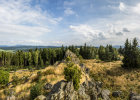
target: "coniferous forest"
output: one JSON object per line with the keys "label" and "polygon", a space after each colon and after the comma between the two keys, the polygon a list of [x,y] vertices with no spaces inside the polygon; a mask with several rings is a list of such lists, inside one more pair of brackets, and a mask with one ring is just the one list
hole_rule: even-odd
{"label": "coniferous forest", "polygon": [[107,45],[106,47],[102,46],[99,47],[99,48],[91,46],[87,46],[86,44],[83,46],[78,47],[73,45],[68,47],[65,47],[63,46],[59,48],[44,48],[38,49],[36,48],[35,50],[31,49],[27,51],[19,50],[15,52],[11,52],[1,51],[0,54],[0,64],[1,68],[5,68],[9,70],[14,70],[24,68],[33,68],[38,69],[46,67],[44,66],[52,65],[57,61],[62,61],[60,60],[64,59],[65,54],[66,50],[70,50],[74,53],[79,57],[85,59],[101,59],[103,61],[115,61],[119,59],[118,55],[118,51],[117,49],[112,47],[112,45]]}

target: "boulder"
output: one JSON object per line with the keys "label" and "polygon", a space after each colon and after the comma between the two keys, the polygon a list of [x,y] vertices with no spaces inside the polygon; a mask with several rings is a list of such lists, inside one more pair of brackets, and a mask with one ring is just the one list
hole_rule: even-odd
{"label": "boulder", "polygon": [[113,93],[112,91],[112,96],[116,98],[121,96],[122,95],[122,91],[114,91]]}
{"label": "boulder", "polygon": [[89,74],[90,70],[89,68],[86,68],[85,71],[86,74]]}
{"label": "boulder", "polygon": [[66,85],[66,81],[63,80],[59,82],[54,85],[51,91],[47,97],[47,100],[63,100],[65,96],[64,93],[64,89]]}
{"label": "boulder", "polygon": [[78,90],[78,96],[79,100],[90,100],[90,96],[85,93],[85,89],[83,85],[80,85],[80,88]]}
{"label": "boulder", "polygon": [[65,100],[78,100],[78,96],[76,91],[74,89],[73,82],[68,82],[66,85],[64,92],[65,94]]}
{"label": "boulder", "polygon": [[134,96],[130,99],[133,100],[140,100],[140,95],[135,95],[137,96]]}
{"label": "boulder", "polygon": [[13,95],[9,96],[8,95],[6,100],[16,100],[16,97]]}
{"label": "boulder", "polygon": [[129,100],[140,100],[140,95],[138,94],[133,93],[131,92],[129,96]]}
{"label": "boulder", "polygon": [[89,95],[91,100],[97,100],[97,95],[98,95],[95,82],[91,81],[86,81],[81,85],[83,85],[85,89],[85,92],[88,96]]}
{"label": "boulder", "polygon": [[44,86],[45,90],[51,90],[53,86],[52,84],[48,83]]}
{"label": "boulder", "polygon": [[41,95],[39,96],[33,100],[46,100],[46,97],[43,95]]}
{"label": "boulder", "polygon": [[110,91],[106,89],[104,90],[102,90],[101,95],[102,99],[105,100],[110,100],[109,95],[110,95]]}

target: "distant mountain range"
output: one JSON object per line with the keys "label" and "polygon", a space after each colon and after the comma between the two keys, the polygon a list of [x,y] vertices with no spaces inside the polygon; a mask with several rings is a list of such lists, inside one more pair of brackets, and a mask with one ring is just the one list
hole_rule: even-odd
{"label": "distant mountain range", "polygon": [[[18,45],[12,46],[4,45],[0,45],[0,49],[5,50],[11,50],[15,51],[20,50],[25,50],[34,49],[39,48],[37,49],[44,48],[57,48],[62,46],[39,46],[25,45]],[[116,45],[112,47],[116,48],[119,48],[121,46],[119,45]],[[100,46],[95,46],[98,48]],[[79,45],[78,47],[80,47]]]}
{"label": "distant mountain range", "polygon": [[0,49],[7,50],[15,50],[13,51],[19,50],[23,50],[34,49],[39,48],[37,49],[44,48],[57,48],[61,46],[34,46],[24,45],[20,45],[10,46],[4,45],[0,45]]}

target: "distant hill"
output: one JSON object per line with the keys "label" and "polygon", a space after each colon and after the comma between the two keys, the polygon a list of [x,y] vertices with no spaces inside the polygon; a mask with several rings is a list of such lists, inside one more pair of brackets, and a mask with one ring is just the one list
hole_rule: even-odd
{"label": "distant hill", "polygon": [[24,50],[34,49],[39,48],[37,49],[44,48],[58,48],[60,46],[32,46],[22,45],[10,46],[6,46],[2,45],[2,47],[0,44],[0,49],[5,50],[13,50],[11,51]]}

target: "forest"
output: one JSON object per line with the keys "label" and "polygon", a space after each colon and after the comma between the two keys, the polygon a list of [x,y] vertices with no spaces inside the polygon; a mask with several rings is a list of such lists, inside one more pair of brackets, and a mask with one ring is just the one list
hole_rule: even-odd
{"label": "forest", "polygon": [[91,46],[87,46],[86,44],[83,46],[78,47],[73,45],[71,46],[65,47],[63,46],[59,48],[50,48],[30,49],[27,51],[19,50],[15,52],[11,52],[1,51],[0,54],[0,63],[1,69],[12,70],[14,70],[24,68],[33,68],[38,69],[46,67],[44,66],[53,65],[56,61],[60,61],[65,58],[64,57],[65,53],[68,49],[75,53],[78,57],[85,59],[100,59],[104,61],[114,61],[119,60],[118,54],[119,54],[117,49],[112,47],[112,45],[107,45],[106,47],[102,46],[99,47],[99,48]]}

